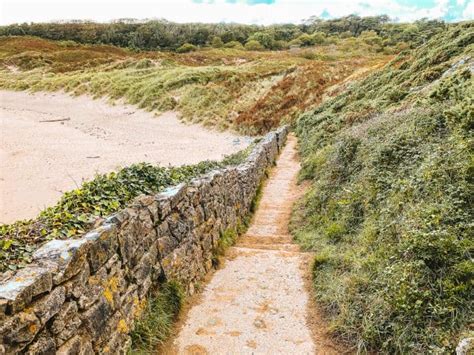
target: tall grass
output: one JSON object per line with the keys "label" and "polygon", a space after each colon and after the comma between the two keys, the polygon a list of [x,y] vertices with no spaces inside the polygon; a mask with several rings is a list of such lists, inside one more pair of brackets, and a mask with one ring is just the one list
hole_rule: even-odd
{"label": "tall grass", "polygon": [[173,324],[184,302],[185,297],[182,288],[178,283],[170,281],[163,284],[158,291],[152,292],[147,298],[148,300],[141,316],[135,323],[134,328],[131,334],[132,343],[130,352],[134,354],[151,354],[156,353],[158,346],[163,344],[170,335],[172,330]]}
{"label": "tall grass", "polygon": [[96,97],[108,97],[112,102],[120,100],[157,113],[169,110],[176,110],[180,112],[184,120],[222,129],[232,128],[247,133],[261,133],[273,128],[283,122],[292,122],[298,113],[320,102],[322,94],[327,87],[340,81],[359,67],[386,60],[386,55],[363,52],[357,48],[347,51],[337,46],[321,47],[313,50],[314,55],[307,59],[305,53],[287,51],[277,52],[250,52],[232,49],[210,49],[180,55],[160,52],[133,53],[107,46],[65,46],[60,43],[27,37],[21,38],[0,38],[0,64],[4,65],[0,78],[0,88],[15,90],[48,91],[65,91],[73,95],[87,94]]}
{"label": "tall grass", "polygon": [[473,314],[472,296],[474,269],[471,256],[474,250],[472,148],[474,82],[472,78],[472,59],[474,55],[474,25],[471,21],[447,30],[416,51],[402,54],[390,64],[299,119],[297,131],[300,138],[303,161],[302,178],[312,180],[312,188],[300,205],[292,224],[296,238],[304,247],[316,252],[313,274],[317,298],[325,310],[334,334],[360,352],[379,351],[385,353],[451,353],[461,337],[469,335]]}

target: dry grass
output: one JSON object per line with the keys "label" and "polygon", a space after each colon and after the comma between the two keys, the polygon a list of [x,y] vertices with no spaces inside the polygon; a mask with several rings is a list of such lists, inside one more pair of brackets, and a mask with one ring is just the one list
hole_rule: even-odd
{"label": "dry grass", "polygon": [[236,49],[214,49],[208,48],[186,54],[152,51],[138,53],[110,46],[94,45],[80,45],[70,41],[55,42],[31,37],[0,37],[0,87],[5,89],[41,91],[65,91],[75,95],[87,94],[97,97],[109,97],[111,101],[122,100],[156,112],[175,110],[180,112],[184,120],[224,129],[233,129],[252,134],[264,132],[278,125],[283,121],[291,123],[299,113],[318,104],[327,88],[341,81],[358,69],[368,67],[387,62],[391,57],[381,54],[369,54],[368,49],[358,46],[348,49],[348,43],[301,50],[263,52],[255,52]]}

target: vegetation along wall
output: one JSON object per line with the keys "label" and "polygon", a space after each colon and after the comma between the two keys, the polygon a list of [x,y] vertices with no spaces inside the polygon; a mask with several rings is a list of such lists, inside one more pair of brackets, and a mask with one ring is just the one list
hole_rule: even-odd
{"label": "vegetation along wall", "polygon": [[285,141],[288,129],[284,127],[267,135],[258,143],[245,161],[237,166],[213,171],[186,184],[180,184],[154,196],[139,196],[130,206],[106,219],[100,226],[79,239],[50,240],[33,254],[33,263],[9,277],[0,277],[0,354],[17,352],[42,353],[53,351],[63,354],[86,354],[94,352],[116,352],[128,350],[133,324],[144,308],[150,290],[159,290],[159,286],[171,281],[182,285],[188,294],[193,294],[196,283],[211,269],[220,238],[228,231],[236,228],[248,216],[266,169],[274,163],[278,153]]}

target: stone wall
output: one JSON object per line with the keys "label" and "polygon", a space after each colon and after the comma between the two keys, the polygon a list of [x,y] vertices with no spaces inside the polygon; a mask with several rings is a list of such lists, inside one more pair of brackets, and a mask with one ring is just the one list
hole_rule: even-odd
{"label": "stone wall", "polygon": [[128,348],[130,340],[129,333],[146,300],[147,291],[165,281],[174,280],[185,286],[188,293],[194,293],[194,285],[212,268],[212,260],[220,237],[225,230],[236,227],[239,222],[250,213],[250,207],[267,168],[274,164],[279,151],[285,142],[288,129],[284,127],[265,136],[255,147],[245,162],[238,166],[214,171],[187,184],[181,184],[154,196],[140,196],[127,208],[106,219],[101,226],[78,239],[49,241],[34,253],[32,264],[9,277],[0,277],[0,354],[21,353],[35,354],[44,353],[77,354],[90,354],[99,352],[122,353]]}

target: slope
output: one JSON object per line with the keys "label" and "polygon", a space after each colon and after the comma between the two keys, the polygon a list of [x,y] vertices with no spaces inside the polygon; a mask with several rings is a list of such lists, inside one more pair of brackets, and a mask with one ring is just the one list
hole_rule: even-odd
{"label": "slope", "polygon": [[414,51],[402,53],[384,68],[358,83],[350,84],[342,93],[300,117],[297,124],[303,158],[302,178],[312,180],[312,187],[297,209],[292,224],[295,237],[305,248],[317,251],[314,265],[314,284],[318,299],[332,323],[332,332],[361,352],[377,349],[383,352],[402,353],[451,352],[459,339],[468,333],[468,324],[472,320],[473,234],[473,165],[474,87],[472,76],[474,69],[474,22],[468,22],[451,27]]}

